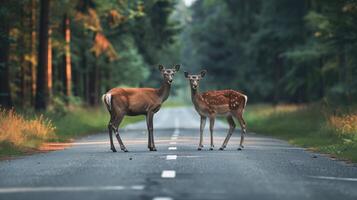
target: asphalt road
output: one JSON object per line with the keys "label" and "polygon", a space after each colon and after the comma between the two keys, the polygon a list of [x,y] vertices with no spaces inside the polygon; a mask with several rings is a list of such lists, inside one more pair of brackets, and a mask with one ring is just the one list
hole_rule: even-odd
{"label": "asphalt road", "polygon": [[225,151],[218,150],[226,134],[227,125],[216,122],[215,141],[215,151],[209,151],[209,132],[205,131],[204,150],[197,151],[199,132],[199,116],[190,108],[172,108],[159,111],[154,120],[154,135],[158,152],[150,152],[147,148],[147,136],[144,123],[142,122],[129,126],[122,131],[122,138],[128,149],[128,153],[121,152],[113,153],[109,150],[108,135],[103,133],[86,137],[75,142],[73,146],[64,150],[38,154],[0,162],[0,199],[87,199],[154,199],[158,200],[183,199],[323,199],[357,199],[357,167],[292,146],[283,141],[250,133],[246,138],[245,148],[242,152],[236,150],[239,143],[239,130],[233,135]]}

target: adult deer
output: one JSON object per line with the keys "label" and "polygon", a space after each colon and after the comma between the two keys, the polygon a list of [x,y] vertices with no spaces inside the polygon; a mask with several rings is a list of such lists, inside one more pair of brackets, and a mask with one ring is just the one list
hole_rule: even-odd
{"label": "adult deer", "polygon": [[199,75],[191,75],[190,76],[188,72],[184,72],[185,77],[189,80],[191,89],[191,98],[195,108],[201,118],[200,122],[200,139],[199,143],[198,150],[201,150],[203,146],[202,144],[203,140],[203,132],[206,122],[206,118],[208,117],[210,121],[210,131],[211,141],[211,145],[210,150],[213,150],[214,145],[213,142],[213,131],[215,119],[218,116],[225,116],[228,122],[230,127],[228,131],[227,135],[220,149],[220,150],[224,150],[235,128],[235,123],[233,118],[236,118],[239,122],[242,130],[240,144],[238,150],[242,150],[243,146],[244,138],[246,131],[246,124],[243,118],[243,113],[246,106],[247,100],[247,96],[237,91],[233,90],[226,90],[208,91],[203,93],[199,93],[199,82],[206,74],[206,70],[202,70]]}
{"label": "adult deer", "polygon": [[146,115],[146,120],[148,132],[148,148],[152,151],[156,151],[153,134],[153,117],[156,112],[158,112],[163,102],[168,98],[175,73],[179,71],[180,65],[176,65],[173,69],[165,69],[163,65],[159,65],[159,70],[164,80],[163,81],[161,87],[157,89],[151,88],[113,88],[101,97],[108,110],[110,114],[110,120],[108,126],[109,135],[110,141],[110,147],[113,152],[117,152],[113,143],[113,139],[112,135],[114,131],[120,147],[124,152],[128,151],[125,146],[119,134],[118,128],[121,122],[125,115],[130,116],[142,115]]}

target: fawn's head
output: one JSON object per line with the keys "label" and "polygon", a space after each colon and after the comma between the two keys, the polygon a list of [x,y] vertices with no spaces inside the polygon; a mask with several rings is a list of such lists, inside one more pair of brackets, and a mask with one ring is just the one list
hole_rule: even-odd
{"label": "fawn's head", "polygon": [[187,72],[184,72],[185,78],[186,78],[190,81],[190,85],[192,89],[196,90],[199,86],[199,81],[204,77],[207,72],[206,70],[203,70],[199,73],[201,74],[195,75],[191,75]]}
{"label": "fawn's head", "polygon": [[180,68],[180,65],[175,65],[174,68],[170,69],[164,69],[166,68],[162,65],[159,65],[158,67],[164,79],[164,81],[168,83],[169,84],[171,84],[173,82],[173,78],[176,72],[178,72]]}

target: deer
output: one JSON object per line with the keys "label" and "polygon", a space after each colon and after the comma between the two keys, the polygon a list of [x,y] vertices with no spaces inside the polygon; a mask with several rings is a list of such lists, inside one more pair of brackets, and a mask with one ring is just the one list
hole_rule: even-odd
{"label": "deer", "polygon": [[150,151],[157,151],[154,143],[153,128],[153,120],[154,114],[160,110],[161,106],[168,98],[175,73],[179,71],[181,65],[175,65],[175,67],[171,69],[165,69],[164,65],[159,65],[158,68],[163,78],[163,81],[159,89],[153,88],[114,88],[110,90],[102,96],[102,100],[106,107],[110,115],[110,119],[108,124],[108,128],[110,143],[110,148],[113,152],[117,152],[113,142],[113,132],[114,132],[122,151],[128,152],[119,134],[119,126],[125,116],[130,116],[145,115],[148,133],[148,147]]}
{"label": "deer", "polygon": [[205,127],[206,123],[206,119],[209,118],[210,124],[209,128],[210,132],[210,150],[214,150],[213,137],[213,131],[215,120],[217,116],[225,116],[227,121],[229,125],[229,129],[226,137],[222,145],[218,150],[224,150],[226,147],[229,140],[235,129],[236,125],[233,118],[237,119],[241,127],[241,135],[240,144],[237,150],[241,150],[244,148],[243,144],[246,131],[246,123],[243,117],[244,110],[246,106],[248,98],[247,96],[237,91],[229,89],[227,90],[217,90],[209,91],[202,93],[199,92],[199,83],[201,79],[205,76],[207,72],[206,70],[202,70],[199,75],[191,75],[187,72],[184,73],[185,78],[189,80],[191,91],[191,99],[195,109],[200,116],[200,138],[198,148],[197,150],[202,150],[203,146],[202,144],[203,140],[203,131]]}

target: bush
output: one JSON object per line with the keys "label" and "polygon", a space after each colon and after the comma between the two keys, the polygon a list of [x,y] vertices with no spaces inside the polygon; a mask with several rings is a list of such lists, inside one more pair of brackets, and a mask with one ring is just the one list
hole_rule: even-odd
{"label": "bush", "polygon": [[41,115],[33,119],[27,120],[22,116],[18,114],[12,109],[10,110],[0,109],[0,143],[9,143],[15,146],[22,147],[20,146],[27,147],[34,147],[38,144],[36,141],[46,140],[54,137],[55,129],[50,120],[46,119]]}

